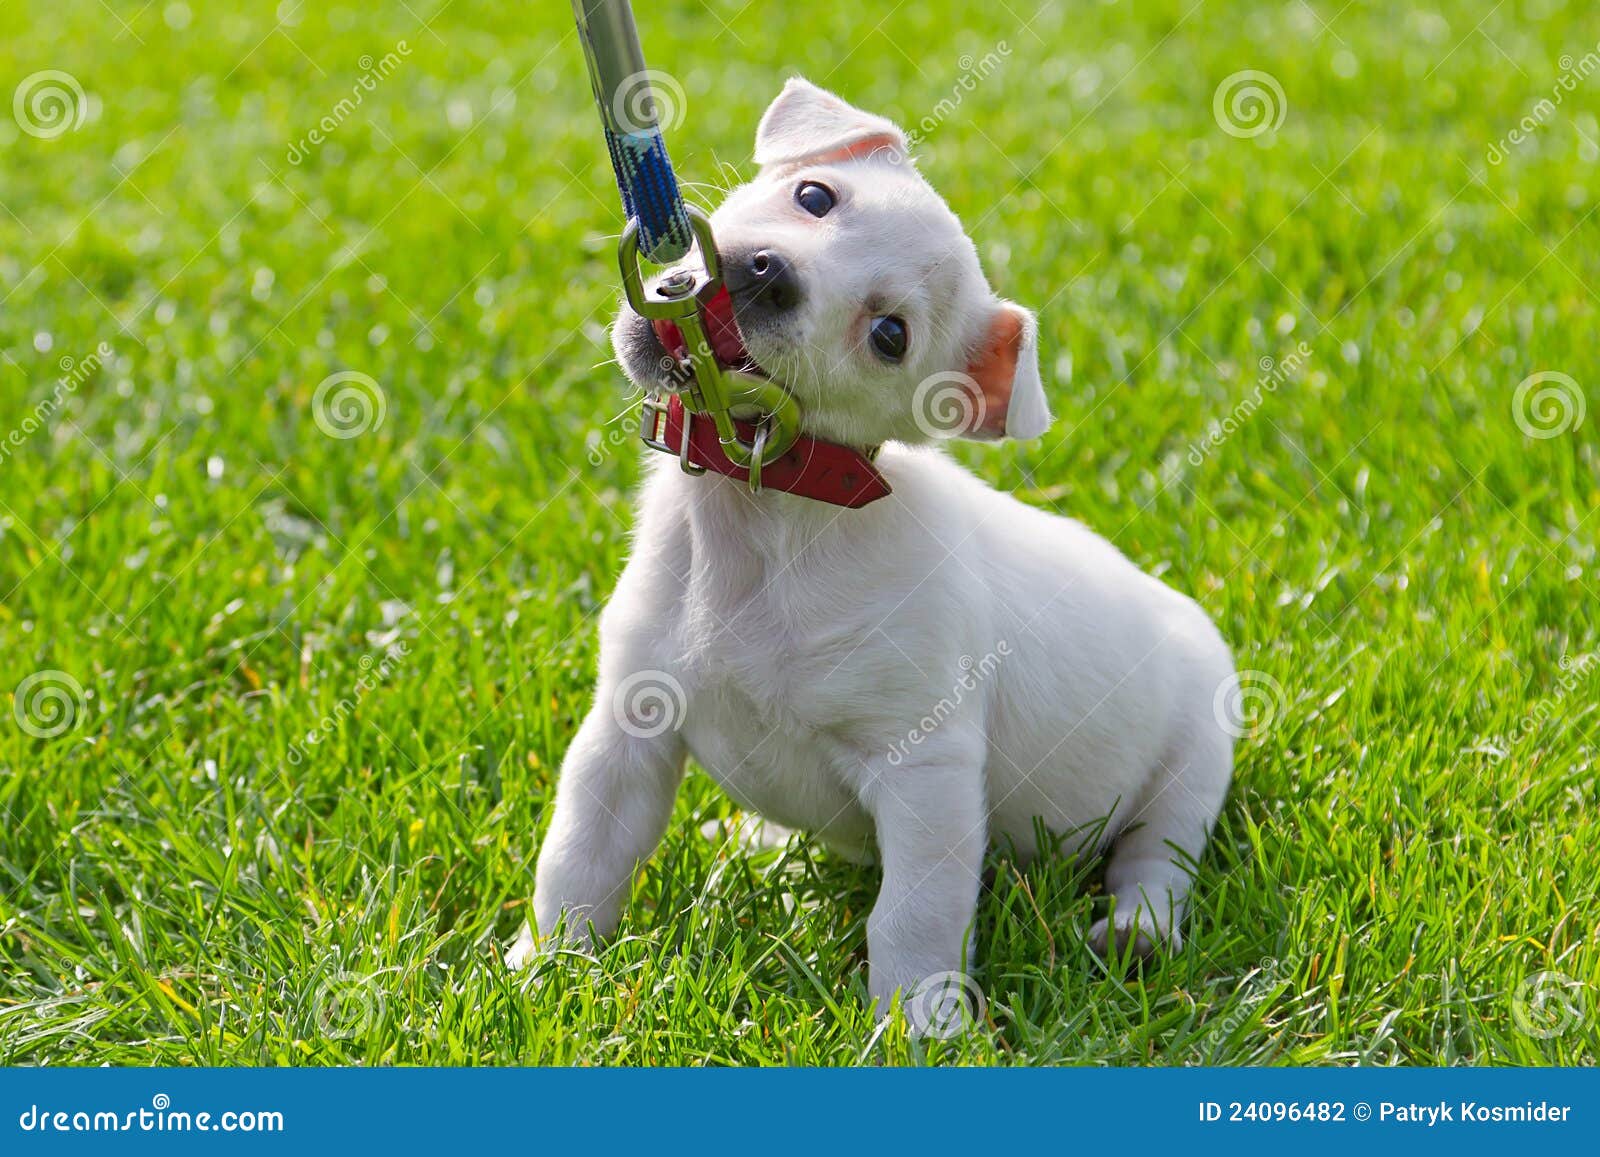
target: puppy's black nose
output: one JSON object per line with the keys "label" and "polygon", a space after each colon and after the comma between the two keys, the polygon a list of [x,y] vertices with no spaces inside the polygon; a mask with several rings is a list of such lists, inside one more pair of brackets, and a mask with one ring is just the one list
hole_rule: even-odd
{"label": "puppy's black nose", "polygon": [[736,306],[744,311],[778,313],[790,310],[800,303],[803,293],[799,274],[787,257],[774,249],[762,249],[751,252],[730,255],[724,259],[722,270],[725,283]]}

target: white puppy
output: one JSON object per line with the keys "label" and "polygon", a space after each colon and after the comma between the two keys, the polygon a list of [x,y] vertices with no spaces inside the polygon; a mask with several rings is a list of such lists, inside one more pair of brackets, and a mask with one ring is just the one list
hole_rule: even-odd
{"label": "white puppy", "polygon": [[[508,957],[523,965],[562,927],[571,939],[615,929],[636,867],[660,841],[689,754],[742,806],[882,865],[882,889],[868,921],[869,992],[881,1001],[939,974],[968,968],[985,848],[1000,839],[1032,853],[1037,819],[1069,846],[1109,847],[1110,912],[1088,934],[1095,948],[1176,943],[1193,860],[1199,858],[1230,781],[1231,738],[1212,706],[1233,672],[1228,649],[1199,606],[1142,572],[1088,528],[994,492],[928,444],[940,423],[979,438],[1038,436],[1048,425],[1031,313],[994,296],[958,220],[909,162],[901,130],[797,79],[769,107],[756,136],[757,179],[733,191],[711,219],[747,358],[726,359],[783,383],[801,404],[807,435],[852,447],[883,447],[875,461],[893,494],[854,510],[771,489],[755,494],[733,477],[685,474],[671,456],[655,454],[638,513],[633,553],[602,616],[596,701],[568,750],[537,872],[533,922]],[[624,307],[613,336],[624,367],[638,385],[663,389],[661,332]]]}

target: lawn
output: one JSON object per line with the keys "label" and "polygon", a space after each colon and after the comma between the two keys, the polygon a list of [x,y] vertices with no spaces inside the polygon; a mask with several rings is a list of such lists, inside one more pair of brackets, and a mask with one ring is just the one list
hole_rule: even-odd
{"label": "lawn", "polygon": [[692,770],[661,853],[640,872],[620,938],[594,955],[557,958],[530,984],[498,963],[524,916],[557,768],[591,694],[598,613],[623,563],[642,452],[622,424],[630,396],[607,350],[619,213],[567,6],[436,0],[361,6],[11,0],[0,68],[0,1061],[15,1064],[1593,1063],[1600,1048],[1600,796],[1594,777],[1600,661],[1596,330],[1600,256],[1600,26],[1580,4],[1160,1],[799,6],[672,0],[638,5],[645,49],[683,107],[672,152],[701,201],[748,172],[753,125],[785,75],[798,72],[918,131],[922,168],[967,223],[1000,291],[1038,310],[1054,430],[1033,444],[953,450],[992,484],[1085,522],[1213,613],[1249,674],[1235,785],[1200,874],[1185,948],[1133,975],[1099,965],[1082,941],[1099,903],[1093,863],[1012,864],[998,852],[979,918],[985,1025],[951,1040],[915,1040],[864,1010],[865,928],[875,877],[802,843],[750,859],[699,832],[735,810]]}

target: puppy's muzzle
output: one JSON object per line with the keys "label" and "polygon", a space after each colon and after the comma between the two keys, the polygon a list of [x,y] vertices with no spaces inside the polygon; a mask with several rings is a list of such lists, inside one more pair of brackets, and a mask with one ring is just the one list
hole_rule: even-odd
{"label": "puppy's muzzle", "polygon": [[773,320],[793,310],[802,302],[804,295],[802,280],[793,263],[781,252],[770,248],[723,255],[722,266],[723,278],[742,324],[746,321]]}

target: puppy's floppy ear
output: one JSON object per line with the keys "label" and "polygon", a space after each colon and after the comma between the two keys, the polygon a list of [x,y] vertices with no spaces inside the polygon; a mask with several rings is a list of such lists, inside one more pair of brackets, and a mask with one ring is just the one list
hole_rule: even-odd
{"label": "puppy's floppy ear", "polygon": [[1036,320],[1031,312],[1011,302],[996,300],[977,348],[971,353],[966,373],[981,394],[981,405],[976,408],[972,425],[963,432],[968,437],[991,440],[1003,438],[1034,438],[1044,433],[1052,422],[1039,374]]}
{"label": "puppy's floppy ear", "polygon": [[897,160],[906,157],[907,141],[900,129],[887,119],[857,109],[840,98],[800,78],[791,78],[764,114],[757,130],[754,159],[761,166],[807,161],[839,161],[885,152]]}

